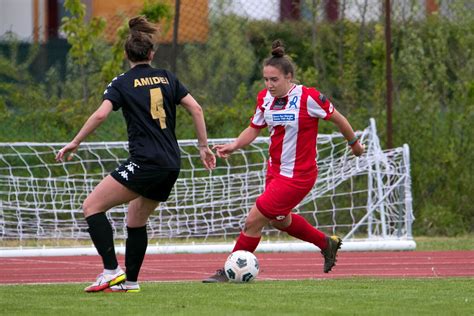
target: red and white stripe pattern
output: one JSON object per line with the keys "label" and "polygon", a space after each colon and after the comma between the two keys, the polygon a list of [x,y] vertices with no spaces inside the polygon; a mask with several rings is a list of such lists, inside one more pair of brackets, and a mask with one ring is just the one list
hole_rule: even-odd
{"label": "red and white stripe pattern", "polygon": [[317,173],[316,158],[316,141],[318,130],[318,123],[320,118],[328,120],[334,111],[334,107],[330,101],[316,89],[306,87],[302,85],[295,85],[290,90],[287,95],[281,98],[272,97],[267,89],[262,90],[258,95],[256,109],[250,124],[253,128],[263,128],[268,126],[270,131],[269,168],[274,174],[296,179],[305,178],[310,173]]}

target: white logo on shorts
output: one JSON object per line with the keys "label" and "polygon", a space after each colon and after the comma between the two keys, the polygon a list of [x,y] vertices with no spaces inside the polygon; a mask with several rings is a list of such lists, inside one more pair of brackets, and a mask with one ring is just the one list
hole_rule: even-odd
{"label": "white logo on shorts", "polygon": [[141,168],[138,165],[132,162],[129,162],[129,164],[125,165],[125,168],[133,174],[134,174],[134,169],[135,167],[137,168]]}
{"label": "white logo on shorts", "polygon": [[128,175],[127,171],[124,170],[124,171],[119,172],[119,173],[124,179],[128,181]]}
{"label": "white logo on shorts", "polygon": [[278,215],[277,217],[276,215],[276,220],[280,220],[279,221],[284,219],[286,216],[282,215]]}

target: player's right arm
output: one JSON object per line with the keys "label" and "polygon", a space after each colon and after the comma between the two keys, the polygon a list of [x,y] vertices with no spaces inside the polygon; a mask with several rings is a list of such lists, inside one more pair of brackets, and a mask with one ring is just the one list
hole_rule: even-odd
{"label": "player's right arm", "polygon": [[72,159],[73,154],[77,149],[82,141],[99,126],[107,119],[108,115],[112,112],[113,108],[112,102],[106,99],[102,103],[98,109],[90,116],[81,129],[71,142],[65,146],[57,153],[56,158],[57,161],[62,161],[65,155],[69,152],[72,154],[68,156],[68,160]]}
{"label": "player's right arm", "polygon": [[222,144],[213,146],[213,149],[215,149],[218,157],[226,159],[233,152],[250,144],[260,133],[261,129],[256,128],[249,126],[244,130],[234,142],[226,144]]}
{"label": "player's right arm", "polygon": [[207,139],[207,132],[202,108],[196,100],[188,93],[185,97],[181,99],[180,103],[191,115],[193,120],[198,140],[198,144],[200,152],[200,156],[203,163],[206,169],[210,170],[215,168],[216,163],[216,159],[212,151],[209,149]]}
{"label": "player's right arm", "polygon": [[240,135],[232,143],[215,145],[213,147],[216,151],[218,157],[226,159],[235,151],[248,145],[253,142],[263,128],[267,126],[264,117],[264,110],[262,107],[264,100],[263,99],[267,92],[265,88],[264,90],[260,91],[257,97],[257,102],[254,115],[252,116],[250,124],[246,129],[242,131]]}

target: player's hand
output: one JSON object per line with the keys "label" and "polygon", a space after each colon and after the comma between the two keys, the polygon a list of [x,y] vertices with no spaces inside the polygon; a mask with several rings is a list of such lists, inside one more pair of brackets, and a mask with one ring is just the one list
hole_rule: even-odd
{"label": "player's hand", "polygon": [[360,141],[358,141],[353,145],[351,146],[352,152],[355,156],[360,156],[364,153],[365,149],[365,146],[360,143]]}
{"label": "player's hand", "polygon": [[200,156],[202,161],[204,165],[207,170],[211,170],[215,168],[216,166],[216,158],[214,154],[210,149],[210,148],[206,146],[204,147],[199,147],[200,152]]}
{"label": "player's hand", "polygon": [[227,144],[221,144],[215,145],[213,146],[213,150],[217,150],[216,151],[217,156],[221,158],[226,159],[235,151],[235,147],[233,143],[229,143]]}
{"label": "player's hand", "polygon": [[55,158],[57,162],[62,162],[65,156],[69,153],[70,153],[67,157],[68,162],[69,161],[72,159],[73,159],[74,154],[79,146],[79,144],[75,142],[71,142],[65,146],[57,153]]}

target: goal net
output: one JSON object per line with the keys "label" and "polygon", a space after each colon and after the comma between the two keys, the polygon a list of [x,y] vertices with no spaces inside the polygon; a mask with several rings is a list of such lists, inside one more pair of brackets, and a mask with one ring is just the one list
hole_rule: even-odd
{"label": "goal net", "polygon": [[[413,221],[409,153],[408,146],[382,151],[377,134],[374,119],[365,130],[356,132],[367,149],[362,157],[353,156],[344,138],[338,133],[318,135],[318,180],[312,190],[296,208],[295,212],[305,217],[314,226],[328,234],[343,236],[344,242],[343,250],[411,249],[415,247],[411,231]],[[0,240],[4,257],[13,247],[15,255],[32,254],[46,254],[45,246],[56,246],[80,241],[89,242],[87,224],[82,215],[81,204],[95,186],[128,157],[127,142],[83,142],[72,160],[60,163],[53,159],[64,143],[0,143]],[[244,224],[245,216],[264,187],[267,160],[268,138],[259,136],[251,145],[235,153],[227,160],[218,159],[218,167],[212,171],[205,170],[200,161],[196,140],[179,140],[182,157],[182,170],[168,201],[160,204],[149,219],[148,230],[150,242],[149,252],[198,252],[229,251]],[[286,234],[266,226],[259,249],[263,251],[314,250],[314,246],[287,238]],[[126,238],[127,205],[120,205],[107,212],[118,244]],[[79,251],[78,247],[60,253],[82,254],[95,251],[90,242],[86,250]],[[210,139],[210,145],[232,141],[232,139]]]}

